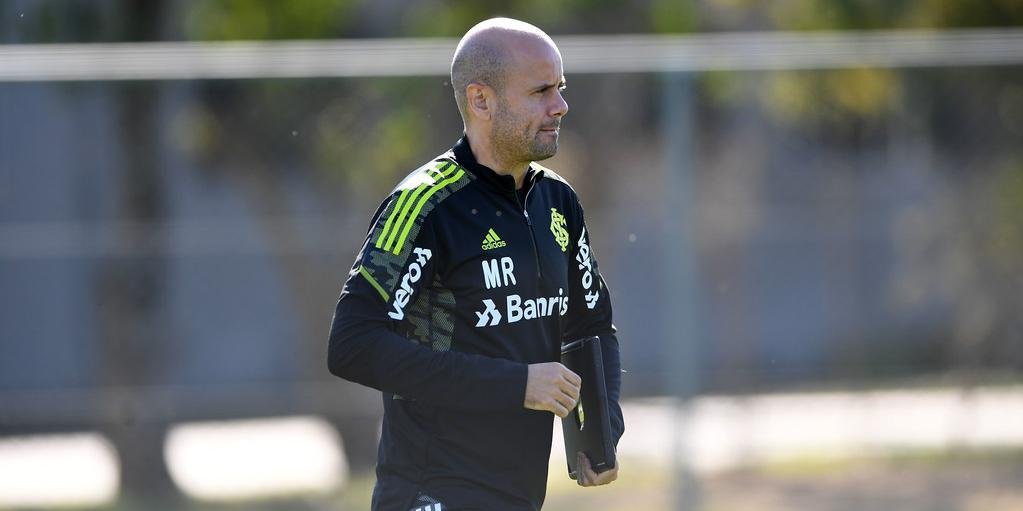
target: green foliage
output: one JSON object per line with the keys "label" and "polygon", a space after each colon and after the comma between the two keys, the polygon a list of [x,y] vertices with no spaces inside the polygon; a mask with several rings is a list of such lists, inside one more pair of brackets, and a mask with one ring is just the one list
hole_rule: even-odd
{"label": "green foliage", "polygon": [[385,80],[374,80],[366,83],[361,95],[341,95],[330,101],[322,111],[312,114],[309,126],[315,167],[324,179],[345,184],[349,188],[376,196],[385,191],[381,187],[392,186],[399,176],[412,170],[430,148],[424,146],[430,141],[426,134],[431,133],[426,114],[418,102],[424,94],[402,94],[397,91],[401,88],[388,87]]}
{"label": "green foliage", "polygon": [[[110,39],[110,27],[102,22],[101,12],[93,6],[84,5],[80,2],[69,2],[65,5],[59,5],[51,3],[45,4],[35,15],[30,17],[29,21],[31,25],[30,31],[34,33],[32,39],[50,42],[77,41],[88,42],[99,42]],[[67,23],[71,19],[77,19],[78,23]]]}
{"label": "green foliage", "polygon": [[1023,260],[1019,259],[1023,251],[1023,157],[1016,155],[1014,159],[1007,161],[992,183],[992,194],[995,198],[997,211],[996,224],[991,229],[992,239],[990,244],[992,260],[1006,278],[1019,281],[1023,272]]}
{"label": "green foliage", "polygon": [[449,2],[429,1],[411,3],[401,17],[401,23],[403,35],[415,37],[460,37],[464,32],[477,23],[488,18],[502,16],[517,18],[547,28],[553,34],[559,33],[558,26],[571,24],[573,20],[592,15],[606,15],[609,5],[613,6],[615,2],[587,0],[569,0],[554,2],[543,0],[510,0],[491,2],[483,2],[464,0],[458,0]]}
{"label": "green foliage", "polygon": [[506,13],[503,9],[494,9],[492,5],[486,5],[481,2],[453,2],[449,4],[429,2],[415,2],[407,8],[399,22],[405,34],[414,37],[456,37],[481,20]]}
{"label": "green foliage", "polygon": [[[706,0],[702,2],[678,0],[568,0],[552,2],[543,0],[499,0],[484,2],[472,0],[420,0],[405,3],[373,2],[365,0],[224,0],[131,2],[127,0],[92,1],[80,0],[43,0],[29,3],[22,18],[7,21],[14,26],[15,42],[84,42],[152,40],[178,33],[191,40],[250,40],[340,38],[359,36],[404,37],[433,36],[456,37],[478,21],[495,16],[511,16],[535,23],[553,34],[620,33],[687,33],[704,31],[894,29],[903,28],[955,28],[1023,25],[1023,2],[1016,0],[777,0],[765,3],[752,0]],[[135,28],[143,24],[159,29],[141,32]]]}
{"label": "green foliage", "polygon": [[698,16],[695,3],[672,0],[652,0],[648,10],[648,18],[651,31],[657,33],[678,33],[693,32],[698,29]]}
{"label": "green foliage", "polygon": [[963,27],[1018,26],[1023,22],[1023,2],[1016,0],[991,0],[981,1],[959,0],[921,0],[911,3],[912,8],[908,14],[911,20],[916,21],[914,26],[931,27]]}
{"label": "green foliage", "polygon": [[734,104],[741,100],[741,74],[736,72],[728,71],[712,71],[710,72],[702,73],[699,77],[700,88],[707,94],[708,99],[717,104]]}
{"label": "green foliage", "polygon": [[895,72],[887,69],[865,68],[854,68],[817,72],[812,71],[794,72],[777,72],[770,75],[762,92],[761,98],[766,106],[779,117],[791,122],[820,121],[846,122],[852,119],[876,119],[889,113],[899,94],[899,77]]}
{"label": "green foliage", "polygon": [[912,2],[901,0],[842,1],[826,0],[785,0],[777,2],[772,2],[768,8],[768,16],[778,28],[792,30],[878,29],[883,28],[895,28],[904,19]]}
{"label": "green foliage", "polygon": [[186,13],[184,31],[193,40],[252,40],[275,39],[305,39],[341,37],[350,29],[357,0],[313,0],[291,1],[263,0],[218,0],[191,3]]}
{"label": "green foliage", "polygon": [[985,1],[967,0],[782,0],[766,3],[764,8],[774,27],[779,30],[852,30],[918,28],[952,28],[1018,25],[1023,22],[1023,3],[1013,0],[989,0]]}

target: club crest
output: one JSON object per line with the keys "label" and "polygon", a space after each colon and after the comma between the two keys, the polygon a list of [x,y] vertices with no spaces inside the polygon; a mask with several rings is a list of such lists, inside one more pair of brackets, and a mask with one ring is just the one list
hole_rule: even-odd
{"label": "club crest", "polygon": [[563,252],[566,252],[569,242],[569,235],[566,229],[567,221],[564,215],[558,212],[556,208],[551,208],[551,214],[550,229],[556,242],[560,247]]}

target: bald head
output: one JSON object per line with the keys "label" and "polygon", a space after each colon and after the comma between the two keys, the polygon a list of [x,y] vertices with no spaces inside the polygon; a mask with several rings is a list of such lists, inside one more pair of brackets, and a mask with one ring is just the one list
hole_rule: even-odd
{"label": "bald head", "polygon": [[501,93],[505,82],[507,71],[515,57],[515,50],[525,45],[543,44],[557,51],[554,41],[543,31],[531,24],[508,18],[492,18],[479,23],[470,29],[460,41],[455,51],[451,66],[451,81],[457,105],[464,122],[468,123],[466,89],[469,84],[476,83],[489,86]]}

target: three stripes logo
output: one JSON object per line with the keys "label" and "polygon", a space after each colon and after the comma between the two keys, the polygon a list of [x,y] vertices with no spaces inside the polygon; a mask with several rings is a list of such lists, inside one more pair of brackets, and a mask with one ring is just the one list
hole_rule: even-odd
{"label": "three stripes logo", "polygon": [[491,227],[482,242],[482,250],[489,250],[504,247],[508,244],[500,238],[495,231]]}
{"label": "three stripes logo", "polygon": [[443,511],[444,509],[440,503],[435,503],[429,505],[418,507],[411,511]]}
{"label": "three stripes logo", "polygon": [[414,507],[408,511],[448,511],[447,507],[442,505],[439,501],[425,494],[419,494],[416,499],[413,505]]}
{"label": "three stripes logo", "polygon": [[405,188],[401,193],[389,215],[383,228],[375,243],[376,248],[391,252],[396,255],[400,254],[416,220],[429,199],[440,190],[462,178],[465,174],[464,170],[450,162],[446,161],[438,164],[422,176],[421,182],[417,186]]}

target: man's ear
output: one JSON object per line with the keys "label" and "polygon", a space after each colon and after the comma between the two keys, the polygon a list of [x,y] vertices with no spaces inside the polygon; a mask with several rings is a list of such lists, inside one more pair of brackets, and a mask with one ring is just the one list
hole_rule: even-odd
{"label": "man's ear", "polygon": [[467,107],[473,117],[483,120],[490,120],[493,114],[493,89],[486,85],[475,83],[470,83],[466,88]]}

